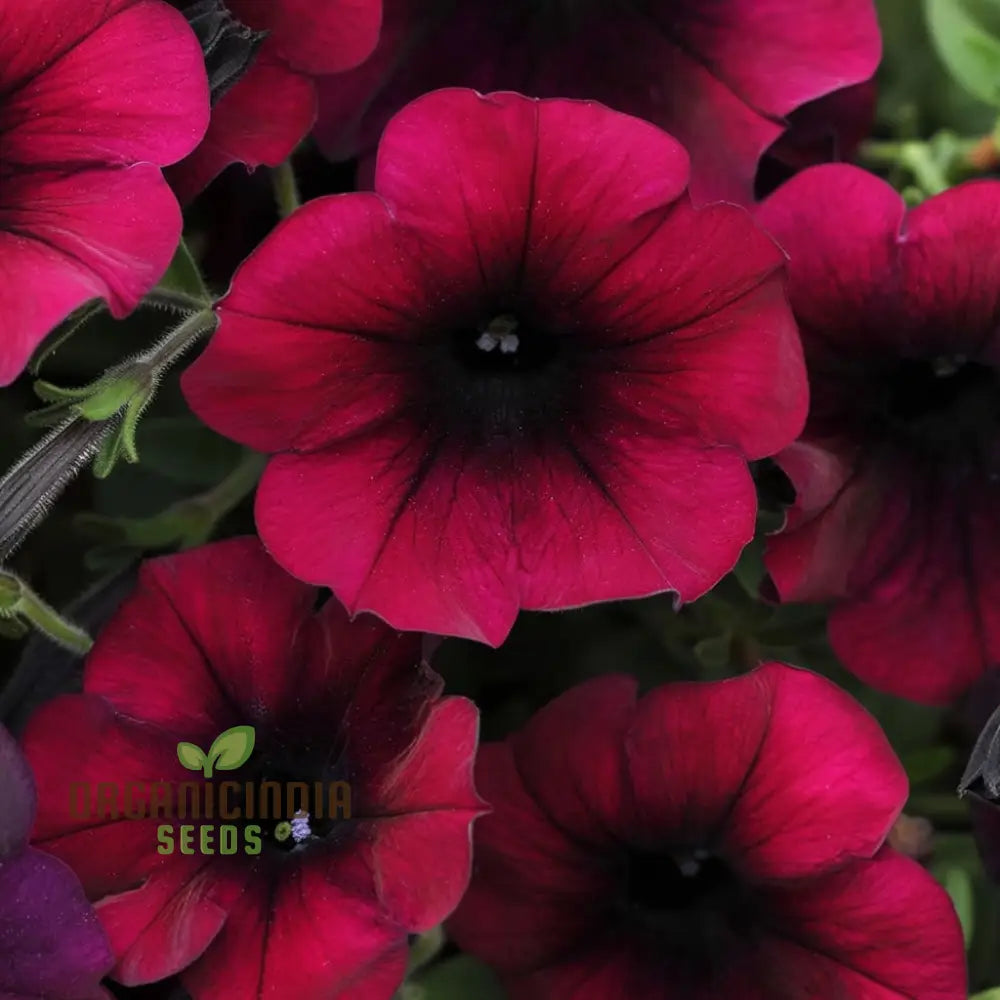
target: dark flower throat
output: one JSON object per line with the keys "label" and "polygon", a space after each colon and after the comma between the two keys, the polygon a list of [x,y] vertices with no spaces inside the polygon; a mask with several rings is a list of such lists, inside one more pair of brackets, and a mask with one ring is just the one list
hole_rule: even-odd
{"label": "dark flower throat", "polygon": [[[324,841],[340,843],[349,836],[353,826],[350,816],[330,815],[330,787],[333,783],[350,784],[350,768],[343,754],[329,747],[320,750],[309,747],[288,747],[278,740],[258,746],[249,762],[237,772],[229,775],[217,774],[217,781],[235,779],[243,786],[249,783],[254,786],[252,815],[246,815],[251,809],[249,797],[245,796],[242,803],[244,815],[237,825],[258,825],[265,851],[289,851]],[[309,832],[308,838],[298,840],[290,834],[289,827],[296,814],[286,806],[291,802],[298,805],[303,784],[309,791],[307,827],[299,826],[297,832],[307,828]],[[282,790],[276,800],[282,804],[275,816],[269,808],[275,797],[262,795],[260,791],[266,782],[276,784]],[[317,795],[322,799],[318,806],[314,801]]]}
{"label": "dark flower throat", "polygon": [[674,974],[683,971],[694,980],[710,977],[714,968],[724,965],[729,947],[744,943],[752,935],[759,917],[757,904],[749,888],[722,858],[703,849],[659,852],[630,851],[626,860],[621,907],[634,932],[648,944],[651,957],[668,965]]}
{"label": "dark flower throat", "polygon": [[923,359],[905,359],[887,373],[884,394],[884,414],[891,435],[918,449],[929,457],[962,462],[996,461],[996,445],[1000,438],[1000,372],[993,367],[957,355]]}
{"label": "dark flower throat", "polygon": [[495,313],[481,323],[461,327],[451,332],[435,362],[433,407],[449,432],[477,444],[532,436],[565,420],[571,382],[569,358],[563,339],[513,311]]}

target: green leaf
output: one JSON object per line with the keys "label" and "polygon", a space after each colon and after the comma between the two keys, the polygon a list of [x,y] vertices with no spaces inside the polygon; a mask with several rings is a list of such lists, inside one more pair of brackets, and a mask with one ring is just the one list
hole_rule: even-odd
{"label": "green leaf", "polygon": [[468,1000],[473,997],[477,1000],[506,1000],[506,995],[493,975],[486,966],[469,956],[461,955],[447,961],[433,965],[414,981],[420,987],[426,1000]]}
{"label": "green leaf", "polygon": [[156,387],[149,385],[136,391],[131,397],[125,407],[124,414],[115,429],[104,441],[94,460],[93,473],[99,479],[107,478],[121,459],[130,464],[138,464],[139,456],[135,438],[141,416],[153,398]]}
{"label": "green leaf", "polygon": [[757,600],[760,587],[766,573],[763,561],[764,541],[759,534],[743,551],[738,562],[732,571],[734,576],[752,600]]}
{"label": "green leaf", "polygon": [[19,640],[23,638],[30,632],[30,628],[26,623],[15,617],[4,617],[0,616],[0,638],[15,640]]}
{"label": "green leaf", "polygon": [[30,360],[27,370],[34,375],[38,374],[44,362],[68,340],[94,318],[107,310],[106,304],[100,298],[88,302],[71,313],[69,317],[47,336]]}
{"label": "green leaf", "polygon": [[901,755],[901,760],[910,780],[911,787],[926,783],[942,776],[956,763],[957,753],[954,747],[943,745],[916,747]]}
{"label": "green leaf", "polygon": [[935,873],[951,898],[962,927],[965,946],[967,950],[973,938],[975,926],[975,898],[972,879],[965,867],[949,866],[944,868],[937,868]]}
{"label": "green leaf", "polygon": [[199,487],[214,485],[235,467],[241,456],[241,448],[236,443],[217,434],[190,416],[174,417],[147,416],[140,422],[137,441],[143,464],[158,475],[180,485]]}
{"label": "green leaf", "polygon": [[969,1000],[1000,1000],[1000,987],[996,987],[974,994],[969,997]]}
{"label": "green leaf", "polygon": [[419,935],[411,942],[408,963],[407,976],[411,977],[431,963],[438,955],[446,943],[446,939],[442,925],[439,925]]}
{"label": "green leaf", "polygon": [[253,727],[249,725],[239,725],[226,730],[215,739],[209,751],[208,758],[218,769],[227,770],[233,770],[239,767],[248,760],[253,750],[255,742],[255,732]]}
{"label": "green leaf", "polygon": [[951,74],[968,92],[994,107],[1000,107],[1000,0],[924,0],[927,19],[934,46]]}
{"label": "green leaf", "polygon": [[197,745],[187,742],[180,742],[177,746],[177,755],[180,762],[185,768],[192,770],[201,770],[206,758],[204,753]]}
{"label": "green leaf", "polygon": [[210,305],[212,300],[201,275],[200,270],[183,238],[167,271],[159,283],[158,288],[190,298],[193,304]]}

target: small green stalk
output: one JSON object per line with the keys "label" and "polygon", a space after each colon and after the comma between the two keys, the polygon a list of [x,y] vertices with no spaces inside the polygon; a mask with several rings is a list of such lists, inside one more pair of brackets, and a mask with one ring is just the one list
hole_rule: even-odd
{"label": "small green stalk", "polygon": [[76,654],[82,656],[89,652],[94,643],[87,633],[64,618],[24,583],[19,577],[5,570],[0,570],[0,619],[15,619],[27,623],[56,643]]}
{"label": "small green stalk", "polygon": [[430,963],[440,952],[447,942],[443,928],[439,925],[417,936],[410,948],[407,969],[407,976],[411,977]]}
{"label": "small green stalk", "polygon": [[[220,482],[194,501],[210,513],[206,520],[209,524],[209,536],[219,522],[240,504],[256,487],[267,461],[266,455],[246,449],[236,467]],[[208,537],[187,544],[203,544]]]}
{"label": "small green stalk", "polygon": [[199,495],[178,501],[156,514],[145,518],[117,518],[89,513],[78,515],[74,522],[81,531],[112,552],[125,548],[143,552],[153,549],[176,548],[188,549],[203,544],[211,538],[220,522],[246,498],[256,486],[267,460],[265,455],[246,449],[235,467],[217,484]]}
{"label": "small green stalk", "polygon": [[279,214],[282,219],[286,218],[299,208],[302,203],[294,169],[289,158],[271,170],[272,184]]}
{"label": "small green stalk", "polygon": [[44,381],[35,382],[35,392],[49,405],[29,415],[29,423],[45,425],[76,417],[95,422],[117,419],[115,430],[105,438],[94,460],[94,473],[99,478],[106,478],[121,458],[132,464],[138,461],[135,437],[140,417],[152,401],[165,372],[201,338],[215,328],[216,318],[211,306],[204,306],[198,311],[184,317],[179,324],[150,349],[110,369],[93,382],[80,388],[63,388]]}

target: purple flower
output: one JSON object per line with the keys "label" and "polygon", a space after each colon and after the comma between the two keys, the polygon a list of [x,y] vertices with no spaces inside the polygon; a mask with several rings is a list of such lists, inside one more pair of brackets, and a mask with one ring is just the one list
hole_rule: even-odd
{"label": "purple flower", "polygon": [[30,769],[12,736],[0,725],[0,996],[5,1000],[93,1000],[110,996],[98,983],[114,963],[105,935],[74,874],[62,861],[27,846],[36,811],[36,793]]}

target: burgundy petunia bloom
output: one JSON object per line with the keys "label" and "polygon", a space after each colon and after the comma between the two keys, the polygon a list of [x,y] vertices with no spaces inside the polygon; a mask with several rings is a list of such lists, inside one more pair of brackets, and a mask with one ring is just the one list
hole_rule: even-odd
{"label": "burgundy petunia bloom", "polygon": [[0,374],[0,384],[7,385],[20,373],[42,338],[75,308],[93,298],[105,298],[114,316],[126,315],[166,271],[180,236],[182,221],[177,204],[159,169],[190,153],[205,132],[209,111],[207,83],[200,48],[183,17],[161,0],[31,0],[0,0]]}
{"label": "burgundy petunia bloom", "polygon": [[771,540],[765,562],[781,600],[834,601],[829,626],[831,643],[846,666],[874,687],[919,701],[945,703],[957,697],[988,667],[1000,664],[1000,411],[1000,243],[1000,183],[972,182],[938,196],[909,211],[889,185],[855,167],[830,165],[805,171],[779,190],[761,207],[760,218],[790,253],[790,297],[801,326],[812,390],[811,414],[802,438],[777,458],[798,493],[784,532]]}
{"label": "burgundy petunia bloom", "polygon": [[459,945],[496,967],[518,1000],[763,1000],[837,997],[841,1000],[962,1000],[966,995],[962,932],[946,892],[919,865],[883,844],[907,796],[907,779],[877,723],[829,680],[774,662],[730,681],[665,685],[637,699],[635,681],[621,676],[599,677],[560,696],[506,742],[481,746],[476,772],[478,786],[494,810],[476,825],[474,881],[448,927]]}
{"label": "burgundy petunia bloom", "polygon": [[808,101],[871,77],[880,58],[881,41],[872,0],[644,0],[628,4],[612,0],[563,0],[559,2],[472,0],[386,0],[382,36],[373,56],[353,72],[328,78],[320,83],[319,140],[334,159],[372,151],[388,118],[411,99],[439,87],[468,86],[482,91],[515,90],[534,96],[594,99],[664,127],[686,145],[694,162],[693,190],[697,198],[749,201],[758,158],[784,132],[785,116]]}
{"label": "burgundy petunia bloom", "polygon": [[[130,986],[177,974],[195,1000],[294,997],[304,1000],[388,1000],[404,976],[408,933],[429,929],[453,911],[467,884],[470,864],[470,823],[483,809],[471,783],[478,722],[475,706],[463,698],[441,697],[441,679],[420,665],[420,636],[398,636],[373,619],[350,622],[335,601],[314,610],[318,593],[277,568],[254,539],[236,539],[145,564],[136,591],[102,632],[86,664],[83,694],[65,696],[43,707],[30,722],[24,743],[41,791],[35,840],[76,869],[109,936],[118,962],[112,976]],[[235,726],[253,726],[256,740],[249,761],[205,777],[182,766],[178,754],[182,741],[207,752],[218,736]],[[179,810],[183,782],[193,781],[214,795],[215,820],[186,818]],[[117,814],[80,806],[81,786],[102,803],[101,783],[110,783]],[[312,795],[302,817],[288,807],[294,782],[305,782]],[[278,783],[278,806],[265,806],[264,781]],[[184,823],[194,825],[192,853],[181,853]],[[236,854],[220,854],[228,826]],[[161,851],[165,822],[173,852]],[[223,780],[238,786],[223,799]],[[203,853],[203,834],[216,854]]]}
{"label": "burgundy petunia bloom", "polygon": [[36,811],[36,793],[30,769],[12,736],[0,725],[0,997],[4,1000],[103,1000],[109,996],[99,984],[102,977],[111,970],[113,959],[106,937],[75,875],[63,862],[27,845]]}
{"label": "burgundy petunia bloom", "polygon": [[279,453],[268,465],[257,496],[257,524],[268,549],[293,575],[330,586],[350,611],[373,610],[397,627],[502,642],[520,608],[555,609],[670,590],[691,601],[729,571],[753,531],[756,498],[745,460],[773,453],[794,438],[804,417],[806,394],[798,337],[783,293],[783,255],[741,209],[727,204],[694,210],[687,195],[688,160],[678,143],[651,125],[592,104],[453,90],[427,95],[394,118],[380,147],[376,192],[318,199],[291,217],[245,262],[220,310],[221,328],[182,382],[191,407],[214,428],[259,450]]}
{"label": "burgundy petunia bloom", "polygon": [[[226,0],[225,6],[241,24],[268,34],[245,75],[219,99],[213,108],[209,129],[198,149],[168,174],[182,202],[192,198],[229,164],[240,162],[252,169],[260,165],[274,166],[285,160],[314,124],[318,107],[313,77],[350,70],[371,56],[380,35],[382,0]],[[191,0],[173,0],[183,10]]]}

